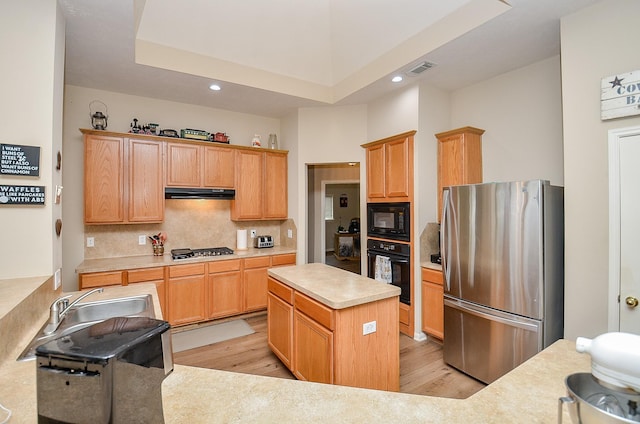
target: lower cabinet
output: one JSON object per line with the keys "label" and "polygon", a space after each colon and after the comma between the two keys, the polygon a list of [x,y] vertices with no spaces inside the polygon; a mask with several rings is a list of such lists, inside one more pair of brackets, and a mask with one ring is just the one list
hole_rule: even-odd
{"label": "lower cabinet", "polygon": [[92,288],[139,283],[155,283],[163,315],[173,326],[185,325],[250,312],[265,310],[268,306],[267,288],[268,268],[296,264],[296,253],[273,255],[157,267],[79,274],[80,290]]}
{"label": "lower cabinet", "polygon": [[422,330],[426,333],[442,340],[444,336],[444,308],[443,304],[444,298],[443,277],[441,271],[426,268],[422,268]]}
{"label": "lower cabinet", "polygon": [[206,263],[192,264],[169,266],[168,292],[168,320],[171,325],[179,325],[206,320],[206,309],[205,300],[206,290],[205,273]]}
{"label": "lower cabinet", "polygon": [[[313,301],[296,292],[295,297],[296,306],[294,310],[294,334],[293,338],[294,353],[293,372],[296,377],[301,380],[332,384],[334,383],[334,335],[333,330],[324,326],[317,321],[301,312],[298,306],[302,302],[308,303]],[[332,311],[320,304],[316,304],[306,311],[318,310],[322,313],[331,315]]]}
{"label": "lower cabinet", "polygon": [[163,316],[167,316],[166,297],[165,271],[165,267],[156,267],[152,268],[134,269],[126,271],[128,284],[143,283],[155,283]]}
{"label": "lower cabinet", "polygon": [[[268,345],[288,369],[300,380],[390,391],[399,391],[399,359],[398,298],[391,298],[337,310],[328,307],[269,276],[268,283],[268,321],[267,325]],[[374,332],[363,336],[363,323],[375,321],[378,329]]]}
{"label": "lower cabinet", "polygon": [[242,292],[242,274],[240,270],[241,264],[241,259],[233,259],[235,260],[216,261],[208,263],[207,298],[207,318],[211,319],[238,314],[243,311]]}
{"label": "lower cabinet", "polygon": [[273,279],[269,277],[268,282],[268,287],[269,291],[267,299],[268,309],[267,337],[269,347],[288,369],[292,369],[293,331],[293,290]]}

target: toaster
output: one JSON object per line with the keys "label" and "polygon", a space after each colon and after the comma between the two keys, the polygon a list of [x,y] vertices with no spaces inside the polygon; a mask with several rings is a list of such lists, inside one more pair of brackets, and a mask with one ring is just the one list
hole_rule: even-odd
{"label": "toaster", "polygon": [[269,235],[258,235],[254,240],[254,247],[257,248],[269,248],[274,246],[274,244],[273,237]]}

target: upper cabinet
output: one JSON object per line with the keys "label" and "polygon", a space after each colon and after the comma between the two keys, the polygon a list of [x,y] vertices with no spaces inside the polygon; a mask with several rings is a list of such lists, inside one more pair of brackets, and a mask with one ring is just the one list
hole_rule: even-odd
{"label": "upper cabinet", "polygon": [[168,142],[166,146],[167,167],[166,176],[166,186],[189,187],[234,188],[234,150],[228,147],[208,146],[193,144],[173,142]]}
{"label": "upper cabinet", "polygon": [[287,152],[257,150],[237,150],[235,158],[236,169],[242,171],[236,173],[235,184],[236,192],[235,199],[231,201],[231,219],[236,221],[247,220],[279,220],[286,219],[288,215]]}
{"label": "upper cabinet", "polygon": [[84,182],[85,224],[141,223],[160,222],[164,219],[163,170],[163,154],[162,143],[156,141],[84,133],[84,157],[85,167]]}
{"label": "upper cabinet", "polygon": [[413,137],[416,131],[412,131],[362,145],[366,149],[367,165],[367,202],[403,202],[412,201],[413,185]]}
{"label": "upper cabinet", "polygon": [[465,127],[441,133],[435,135],[438,141],[438,221],[440,221],[442,210],[442,193],[443,187],[455,185],[473,184],[482,182],[482,151],[481,140],[484,130],[472,127]]}
{"label": "upper cabinet", "polygon": [[275,150],[174,139],[149,135],[137,135],[85,129],[81,129],[85,139],[84,178],[85,224],[155,223],[164,221],[164,187],[210,188],[234,188],[236,193],[230,207],[231,219],[236,221],[263,220],[283,220],[288,218],[288,151]]}

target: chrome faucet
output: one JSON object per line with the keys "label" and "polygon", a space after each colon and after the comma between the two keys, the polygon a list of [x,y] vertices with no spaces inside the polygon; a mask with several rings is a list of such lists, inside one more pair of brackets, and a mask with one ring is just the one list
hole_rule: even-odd
{"label": "chrome faucet", "polygon": [[59,326],[62,319],[71,308],[86,297],[94,293],[102,293],[104,289],[102,288],[96,288],[85,293],[76,299],[70,304],[68,299],[73,295],[66,295],[55,300],[50,307],[50,315],[49,322],[45,328],[44,334],[49,335],[55,332]]}

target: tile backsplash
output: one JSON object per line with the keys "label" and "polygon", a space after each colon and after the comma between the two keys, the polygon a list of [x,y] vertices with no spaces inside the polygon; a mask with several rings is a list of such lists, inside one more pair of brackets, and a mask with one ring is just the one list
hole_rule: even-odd
{"label": "tile backsplash", "polygon": [[430,262],[430,255],[435,254],[439,252],[439,236],[440,224],[436,223],[427,223],[427,224],[420,237],[420,262]]}
{"label": "tile backsplash", "polygon": [[[230,220],[230,200],[165,200],[165,222],[158,224],[99,225],[85,225],[85,238],[94,237],[94,247],[84,247],[85,259],[143,255],[152,255],[152,245],[147,237],[145,246],[137,244],[140,235],[148,236],[162,232],[166,232],[165,254],[176,248],[200,248],[225,246],[235,250],[237,243],[236,238],[238,229],[255,229],[258,235],[273,235],[275,244],[290,247],[296,247],[296,228],[293,220],[236,222]],[[291,230],[293,237],[288,239],[288,230]],[[252,247],[252,240],[248,239],[248,245]]]}

